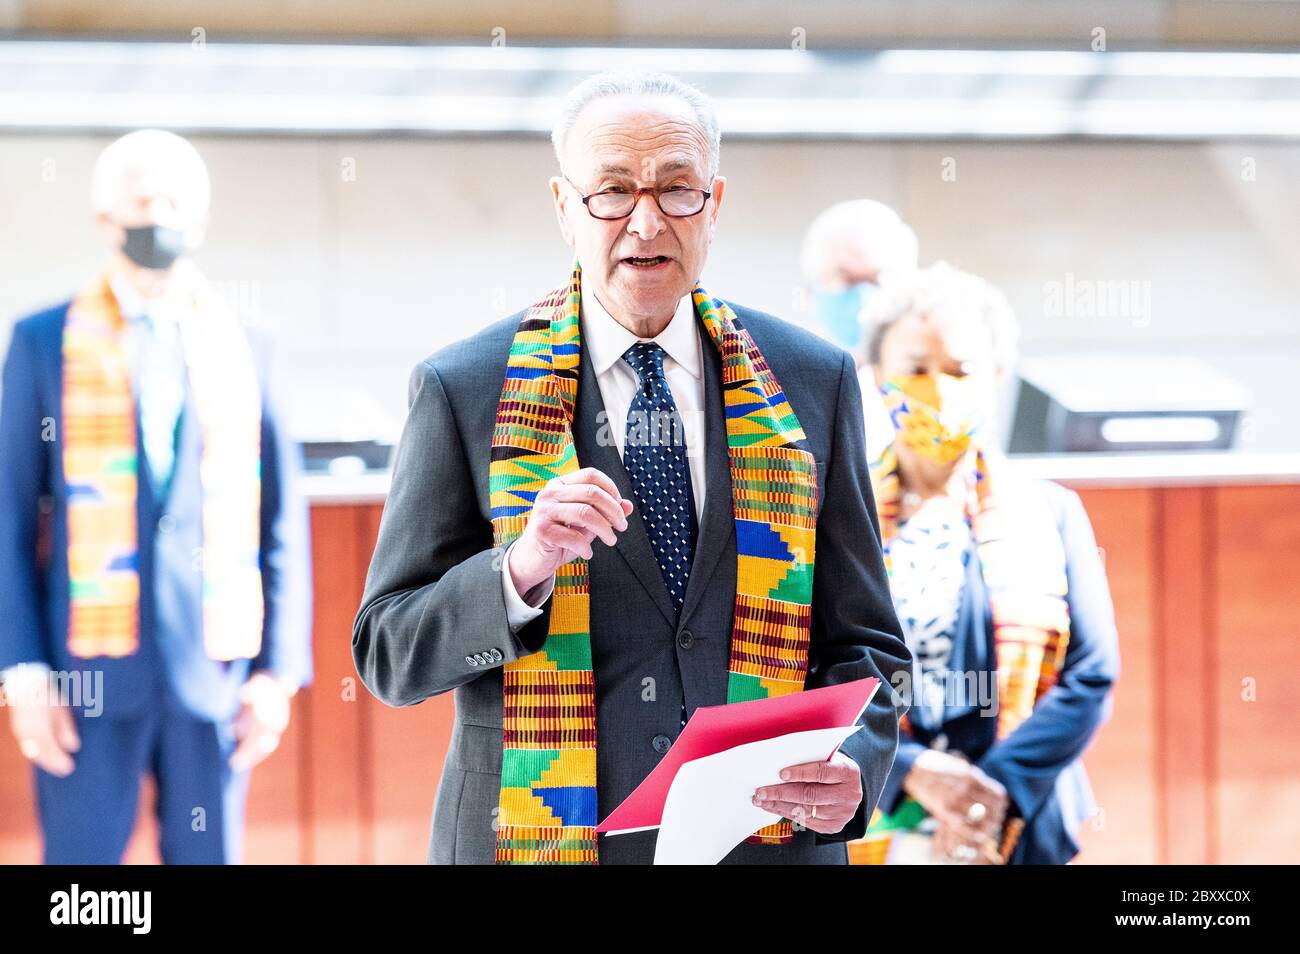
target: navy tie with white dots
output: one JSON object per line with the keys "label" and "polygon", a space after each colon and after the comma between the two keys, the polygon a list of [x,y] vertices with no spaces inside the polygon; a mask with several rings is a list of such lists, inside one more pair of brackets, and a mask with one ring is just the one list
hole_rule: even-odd
{"label": "navy tie with white dots", "polygon": [[638,342],[627,349],[622,358],[639,377],[640,386],[629,408],[623,459],[649,538],[675,609],[680,612],[687,586],[697,534],[697,522],[684,433],[681,418],[664,375],[664,350],[654,342]]}

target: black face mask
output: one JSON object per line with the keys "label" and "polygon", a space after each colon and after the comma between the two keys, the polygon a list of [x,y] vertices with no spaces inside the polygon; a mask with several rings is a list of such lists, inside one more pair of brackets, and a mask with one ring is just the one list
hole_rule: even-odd
{"label": "black face mask", "polygon": [[126,236],[122,248],[123,253],[134,263],[144,268],[161,270],[170,268],[185,249],[184,232],[173,228],[154,224],[123,229]]}

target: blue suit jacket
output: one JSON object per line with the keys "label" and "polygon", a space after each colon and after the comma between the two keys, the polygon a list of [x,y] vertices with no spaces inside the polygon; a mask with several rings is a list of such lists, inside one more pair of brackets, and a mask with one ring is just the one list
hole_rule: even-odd
{"label": "blue suit jacket", "polygon": [[[1112,686],[1119,674],[1119,649],[1112,602],[1091,525],[1076,492],[1045,481],[1041,487],[1055,516],[1065,546],[1071,631],[1064,667],[1057,684],[1041,698],[1029,718],[1004,740],[996,741],[996,718],[980,713],[976,707],[945,709],[943,724],[928,731],[913,723],[911,737],[902,734],[895,762],[880,799],[881,810],[893,812],[905,797],[900,786],[916,758],[940,732],[947,737],[949,750],[960,752],[1005,786],[1018,814],[1026,821],[1011,863],[1064,864],[1080,851],[1074,832],[1096,809],[1080,756],[1101,724],[1110,716]],[[974,544],[966,553],[967,574],[950,665],[953,671],[994,671],[993,619]]]}
{"label": "blue suit jacket", "polygon": [[[140,584],[140,641],[138,651],[127,657],[82,659],[68,653],[69,577],[67,558],[67,490],[62,463],[62,333],[69,302],[19,320],[13,331],[0,392],[0,670],[21,662],[44,662],[57,672],[83,671],[83,679],[102,671],[102,718],[128,719],[161,702],[175,710],[213,721],[229,718],[238,710],[238,690],[251,671],[265,670],[303,686],[311,677],[309,536],[305,502],[292,490],[300,453],[286,432],[270,363],[270,347],[262,335],[248,331],[262,388],[261,554],[265,619],[261,649],[256,659],[221,662],[208,658],[202,644],[200,575],[193,570],[194,555],[201,545],[200,428],[191,397],[187,390],[173,475],[167,497],[160,499],[146,467],[139,467],[138,546]],[[42,513],[48,516],[49,558],[37,558]]]}

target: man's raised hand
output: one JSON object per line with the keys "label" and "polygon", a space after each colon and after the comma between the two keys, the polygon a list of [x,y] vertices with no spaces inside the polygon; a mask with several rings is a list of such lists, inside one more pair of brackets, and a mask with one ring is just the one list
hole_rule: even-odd
{"label": "man's raised hand", "polygon": [[577,557],[592,558],[594,541],[598,538],[608,546],[616,545],[616,534],[627,530],[627,516],[634,510],[632,501],[622,498],[614,482],[602,472],[594,468],[583,468],[577,471],[554,478],[538,493],[524,531],[510,549],[509,571],[521,597],[551,578],[560,566]]}

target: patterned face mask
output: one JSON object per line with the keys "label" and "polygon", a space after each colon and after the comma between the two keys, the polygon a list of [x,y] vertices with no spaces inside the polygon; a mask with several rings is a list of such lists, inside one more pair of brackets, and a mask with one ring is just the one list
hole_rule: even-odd
{"label": "patterned face mask", "polygon": [[941,374],[933,375],[888,375],[880,388],[884,403],[891,417],[899,440],[926,458],[941,464],[949,463],[964,455],[983,422],[981,384],[977,378]]}

